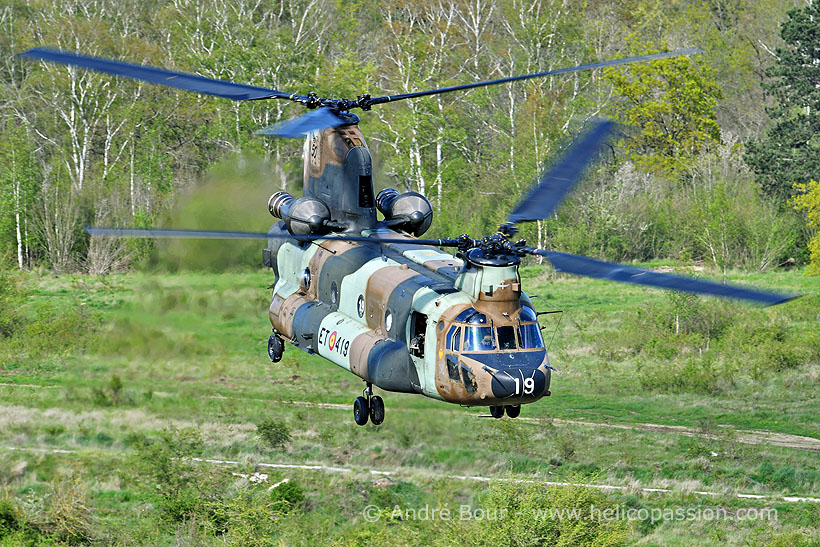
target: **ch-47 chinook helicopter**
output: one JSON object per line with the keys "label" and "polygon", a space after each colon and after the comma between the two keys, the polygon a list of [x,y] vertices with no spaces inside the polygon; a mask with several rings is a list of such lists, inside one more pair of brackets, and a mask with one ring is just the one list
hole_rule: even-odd
{"label": "ch-47 chinook helicopter", "polygon": [[[696,53],[686,50],[613,60],[563,69],[392,96],[359,95],[356,100],[319,98],[315,93],[301,95],[37,47],[21,56],[76,66],[233,100],[288,99],[310,108],[310,112],[256,132],[279,137],[304,137],[304,195],[296,199],[284,192],[275,193],[268,202],[269,213],[280,220],[266,233],[114,228],[86,228],[91,235],[115,237],[264,239],[263,261],[276,275],[269,315],[273,330],[267,346],[271,361],[280,361],[286,341],[310,353],[316,353],[365,380],[364,394],[353,401],[356,424],[383,423],[384,401],[371,390],[374,385],[386,391],[414,393],[466,406],[489,406],[492,417],[517,417],[522,406],[550,394],[551,369],[534,306],[523,290],[518,270],[522,256],[545,256],[558,272],[774,304],[793,297],[655,272],[575,255],[531,247],[523,240],[513,240],[519,223],[548,218],[578,181],[584,169],[614,130],[612,121],[594,121],[553,168],[544,173],[495,234],[474,240],[465,234],[455,238],[420,239],[433,222],[430,202],[419,193],[385,189],[375,196],[370,154],[352,110],[402,100],[576,71]],[[455,247],[455,257],[435,248]]]}

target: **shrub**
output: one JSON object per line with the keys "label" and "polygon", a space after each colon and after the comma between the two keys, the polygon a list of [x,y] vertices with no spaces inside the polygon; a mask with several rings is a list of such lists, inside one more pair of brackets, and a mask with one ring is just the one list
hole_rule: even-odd
{"label": "shrub", "polygon": [[0,539],[1,539],[20,529],[23,523],[19,512],[13,502],[7,498],[2,498],[0,501]]}
{"label": "shrub", "polygon": [[45,520],[38,526],[42,532],[52,535],[65,543],[74,544],[86,544],[92,539],[92,516],[88,496],[88,490],[81,478],[64,476],[57,479],[52,483],[51,494],[46,498],[45,511]]}
{"label": "shrub", "polygon": [[260,439],[266,443],[271,448],[276,449],[284,447],[285,444],[291,441],[290,429],[286,423],[272,419],[267,419],[257,424],[257,432]]}
{"label": "shrub", "polygon": [[210,518],[213,507],[218,505],[223,488],[216,484],[216,477],[207,470],[187,460],[201,453],[203,446],[203,442],[199,431],[193,428],[181,429],[168,428],[162,431],[158,438],[135,437],[132,441],[137,451],[138,466],[143,476],[147,476],[153,484],[153,489],[160,497],[158,505],[166,517],[173,521],[179,522],[192,518]]}
{"label": "shrub", "polygon": [[[502,546],[525,545],[593,545],[604,546],[625,544],[630,532],[628,521],[589,518],[594,508],[600,510],[614,506],[614,502],[600,492],[572,484],[560,487],[548,487],[536,484],[528,485],[495,482],[491,485],[488,491],[473,504],[473,508],[484,512],[481,518],[457,518],[441,521],[443,545],[485,545]],[[549,511],[563,511],[564,518]],[[569,516],[575,511],[578,517]]]}
{"label": "shrub", "polygon": [[274,507],[278,508],[282,512],[288,512],[293,508],[301,505],[305,500],[304,492],[300,485],[295,480],[288,480],[270,491],[270,500],[274,503]]}

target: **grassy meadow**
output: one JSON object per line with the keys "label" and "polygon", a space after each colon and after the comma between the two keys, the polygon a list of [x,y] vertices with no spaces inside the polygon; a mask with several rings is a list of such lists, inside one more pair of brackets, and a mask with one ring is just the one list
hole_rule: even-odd
{"label": "grassy meadow", "polygon": [[[783,305],[766,308],[555,274],[543,266],[522,267],[525,286],[539,310],[564,310],[541,318],[553,366],[552,396],[524,408],[518,420],[488,418],[486,409],[466,409],[417,396],[383,393],[387,416],[382,426],[355,426],[351,404],[364,382],[323,359],[287,346],[282,363],[270,364],[266,351],[271,272],[258,269],[223,273],[133,273],[102,276],[0,273],[0,545],[370,545],[375,543],[447,545],[648,544],[820,545],[820,503],[783,498],[820,498],[820,440],[820,359],[820,282],[797,271],[728,274],[731,281],[806,295]],[[725,512],[721,519],[584,519],[534,518],[533,510],[592,507],[674,512],[678,509]],[[775,509],[776,519],[742,519],[737,516],[750,509]],[[655,262],[646,266],[692,273],[692,267]],[[450,509],[450,518],[425,518],[424,509]],[[618,489],[585,488],[582,484],[611,485]]]}

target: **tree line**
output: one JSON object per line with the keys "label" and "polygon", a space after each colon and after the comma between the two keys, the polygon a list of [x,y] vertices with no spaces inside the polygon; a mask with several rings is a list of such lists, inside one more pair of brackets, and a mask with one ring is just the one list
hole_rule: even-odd
{"label": "tree line", "polygon": [[[393,186],[426,194],[436,208],[436,235],[487,234],[591,116],[608,116],[624,123],[623,132],[566,205],[553,218],[526,227],[522,234],[531,244],[618,260],[673,258],[706,260],[721,268],[739,266],[766,269],[790,259],[809,260],[805,242],[815,234],[790,205],[795,183],[806,185],[817,175],[816,158],[789,162],[780,152],[784,145],[799,159],[814,147],[814,124],[816,87],[796,91],[784,78],[806,79],[799,69],[819,55],[796,44],[817,25],[815,6],[771,0],[624,0],[619,2],[567,0],[305,0],[167,1],[62,0],[46,3],[6,0],[0,14],[0,257],[18,267],[101,273],[123,269],[151,252],[146,243],[88,238],[81,229],[86,225],[158,226],[215,171],[234,171],[269,190],[300,191],[302,142],[253,136],[253,130],[299,114],[300,106],[274,101],[229,102],[76,69],[22,60],[14,54],[39,45],[157,66],[286,91],[352,98],[361,93],[400,93],[557,68],[647,52],[695,46],[704,54],[614,69],[595,70],[384,105],[362,115],[361,127],[374,155],[377,187]],[[260,202],[257,214],[239,219],[245,229],[265,230],[271,221]],[[186,227],[219,227],[220,218],[193,218]],[[224,201],[242,201],[240,185]]]}

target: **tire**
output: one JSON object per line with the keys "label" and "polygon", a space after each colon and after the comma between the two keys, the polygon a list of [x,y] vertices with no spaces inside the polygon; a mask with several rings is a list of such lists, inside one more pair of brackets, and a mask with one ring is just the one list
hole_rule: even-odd
{"label": "tire", "polygon": [[364,426],[368,422],[369,412],[369,406],[367,400],[363,397],[357,397],[354,401],[354,419],[357,425]]}
{"label": "tire", "polygon": [[375,425],[380,425],[384,421],[385,413],[385,409],[383,401],[380,396],[372,396],[370,400],[370,410],[369,408],[370,421]]}
{"label": "tire", "polygon": [[490,409],[490,413],[492,417],[498,419],[503,417],[504,413],[504,407],[502,406],[490,406],[489,409]]}
{"label": "tire", "polygon": [[279,336],[274,334],[269,337],[268,344],[268,354],[271,361],[275,363],[280,361],[283,355],[284,349],[284,342]]}
{"label": "tire", "polygon": [[520,405],[506,405],[504,408],[508,417],[513,419],[518,417],[520,415],[521,407]]}

